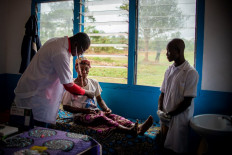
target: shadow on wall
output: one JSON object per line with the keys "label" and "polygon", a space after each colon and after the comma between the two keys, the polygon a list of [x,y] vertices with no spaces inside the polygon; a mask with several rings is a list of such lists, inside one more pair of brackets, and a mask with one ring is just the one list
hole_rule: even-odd
{"label": "shadow on wall", "polygon": [[201,90],[200,95],[197,96],[194,102],[194,107],[195,107],[194,111],[194,115],[205,114],[217,114],[232,115],[232,110],[231,112],[232,106],[232,93],[230,92],[225,92],[211,91]]}
{"label": "shadow on wall", "polygon": [[15,96],[14,91],[15,88],[19,79],[20,79],[21,75],[11,74],[1,74],[0,77],[0,86],[1,84],[0,93],[1,95],[0,112],[2,112],[6,110],[9,110],[13,101]]}

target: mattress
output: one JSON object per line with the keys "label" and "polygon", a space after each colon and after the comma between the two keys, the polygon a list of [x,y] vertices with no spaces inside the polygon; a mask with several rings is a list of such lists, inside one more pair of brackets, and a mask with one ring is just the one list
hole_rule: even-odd
{"label": "mattress", "polygon": [[[51,128],[65,131],[83,134],[85,134],[91,137],[96,140],[101,144],[102,148],[102,153],[105,154],[138,154],[155,154],[158,150],[158,139],[160,130],[160,126],[158,123],[154,123],[150,129],[143,135],[141,136],[139,135],[135,137],[125,133],[113,132],[106,134],[101,135],[94,130],[88,127],[84,126],[83,125],[74,123],[72,113],[70,113],[66,111],[60,109],[58,115],[56,123],[56,125],[52,125],[52,127]],[[139,123],[143,123],[145,121],[143,120],[139,120]],[[134,119],[128,119],[134,122],[137,121]]]}

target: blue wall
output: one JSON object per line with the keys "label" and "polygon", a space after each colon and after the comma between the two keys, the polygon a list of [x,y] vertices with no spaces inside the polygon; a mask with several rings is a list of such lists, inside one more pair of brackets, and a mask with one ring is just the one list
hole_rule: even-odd
{"label": "blue wall", "polygon": [[[114,113],[127,117],[144,119],[151,115],[153,116],[155,121],[159,121],[159,120],[156,114],[159,94],[161,93],[158,87],[138,86],[132,86],[119,84],[101,83],[100,84],[103,90],[102,95],[103,98],[111,109],[112,109]],[[200,90],[197,97],[195,99],[195,115],[199,114],[208,113],[214,113],[221,114],[232,115],[232,93],[221,92]],[[1,96],[1,104],[0,102],[1,111],[9,109],[14,97],[14,90],[21,75],[13,74],[1,74],[0,77],[1,90],[0,88]]]}

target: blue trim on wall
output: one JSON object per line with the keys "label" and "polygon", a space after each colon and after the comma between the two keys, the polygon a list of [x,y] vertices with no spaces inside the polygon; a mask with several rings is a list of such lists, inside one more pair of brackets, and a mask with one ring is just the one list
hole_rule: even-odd
{"label": "blue trim on wall", "polygon": [[[81,23],[84,23],[84,13],[83,15],[85,8],[85,0],[82,0],[82,19]],[[81,25],[81,32],[84,32],[84,25]]]}
{"label": "blue trim on wall", "polygon": [[[80,27],[79,22],[80,24],[80,20],[78,14],[80,11],[80,3],[76,0],[74,0],[74,13],[73,28],[73,34],[77,34],[79,31]],[[73,78],[76,78],[77,77],[77,73],[75,69],[75,62],[77,58],[77,56],[74,56],[73,59]]]}
{"label": "blue trim on wall", "polygon": [[[41,3],[37,3],[37,12],[38,10],[37,15],[37,21],[40,21],[40,17],[41,7]],[[38,36],[40,36],[40,22],[37,22],[38,32]]]}
{"label": "blue trim on wall", "polygon": [[[80,31],[80,26],[81,26],[81,32],[84,32],[84,25],[80,25],[79,22],[80,23],[84,23],[84,16],[83,14],[81,19],[83,20],[80,22],[80,21],[78,13],[80,12],[80,2],[76,0],[74,0],[74,13],[73,28],[74,26],[73,34],[77,34],[79,31],[80,33],[79,29]],[[77,77],[77,73],[75,69],[75,62],[77,58],[77,56],[74,56],[73,59],[73,78],[76,78]],[[82,13],[85,8],[84,4],[85,0],[82,0],[83,5],[82,6]]]}
{"label": "blue trim on wall", "polygon": [[136,0],[130,0],[129,3],[129,34],[130,34],[128,39],[128,77],[127,82],[128,80],[128,85],[133,85],[135,80],[134,77],[135,72],[134,68],[135,64],[135,54],[136,50],[135,46],[136,46],[135,42],[136,34],[138,33],[135,33],[136,27]]}
{"label": "blue trim on wall", "polygon": [[32,0],[31,7],[31,15],[34,15],[35,13],[35,7],[36,5],[34,4],[38,3],[34,0]]}
{"label": "blue trim on wall", "polygon": [[197,94],[200,95],[201,89],[202,79],[202,75],[203,59],[204,41],[204,24],[205,2],[204,0],[197,0],[197,6],[196,29],[196,70],[197,70],[199,75],[199,79],[197,91]]}

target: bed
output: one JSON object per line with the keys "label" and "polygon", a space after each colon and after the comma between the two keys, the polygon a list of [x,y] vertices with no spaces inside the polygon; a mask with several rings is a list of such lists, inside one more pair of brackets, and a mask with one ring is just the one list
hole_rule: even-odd
{"label": "bed", "polygon": [[[159,124],[158,123],[154,123],[150,129],[142,136],[138,135],[137,137],[134,137],[128,134],[116,132],[106,132],[103,134],[96,134],[96,131],[90,128],[88,128],[80,124],[77,124],[73,122],[73,118],[72,113],[70,113],[62,109],[59,109],[56,125],[52,125],[51,128],[55,129],[60,130],[77,133],[84,134],[88,135],[94,139],[95,139],[101,144],[102,148],[102,154],[124,154],[128,155],[133,154],[155,154],[158,150],[158,144],[157,140],[159,136],[160,128]],[[134,118],[129,120],[135,122]],[[143,120],[140,120],[139,123],[143,123]]]}
{"label": "bed", "polygon": [[76,133],[68,132],[57,130],[46,128],[37,127],[35,128],[30,130],[26,132],[10,137],[3,141],[5,142],[4,147],[0,146],[0,154],[17,154],[24,153],[25,155],[25,152],[33,147],[47,147],[47,149],[43,151],[41,151],[41,154],[58,155],[56,154],[65,155],[74,155],[78,154],[81,155],[86,154],[101,155],[102,153],[101,145],[95,140],[92,138],[86,135]]}

